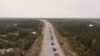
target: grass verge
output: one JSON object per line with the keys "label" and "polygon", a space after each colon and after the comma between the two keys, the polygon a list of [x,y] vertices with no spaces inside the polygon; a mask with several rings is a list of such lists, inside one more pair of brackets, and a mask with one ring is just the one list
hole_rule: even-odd
{"label": "grass verge", "polygon": [[62,37],[60,33],[56,30],[56,27],[54,27],[55,33],[59,42],[60,45],[65,55],[66,56],[78,56],[73,50],[72,52],[72,47],[71,49],[68,39],[66,37]]}
{"label": "grass verge", "polygon": [[42,36],[39,36],[32,45],[30,49],[29,49],[25,55],[26,56],[39,56],[41,48]]}

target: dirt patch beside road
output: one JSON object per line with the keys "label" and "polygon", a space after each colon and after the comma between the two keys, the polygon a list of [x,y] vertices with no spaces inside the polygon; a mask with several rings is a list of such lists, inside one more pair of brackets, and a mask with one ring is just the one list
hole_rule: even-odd
{"label": "dirt patch beside road", "polygon": [[59,42],[60,46],[61,46],[63,51],[65,55],[66,56],[77,56],[75,52],[71,50],[71,48],[67,39],[67,38],[61,36],[57,30],[55,28],[55,33]]}
{"label": "dirt patch beside road", "polygon": [[41,43],[42,45],[41,41],[42,43],[42,37],[41,36],[37,38],[30,49],[29,49],[25,55],[26,56],[39,56],[41,48]]}

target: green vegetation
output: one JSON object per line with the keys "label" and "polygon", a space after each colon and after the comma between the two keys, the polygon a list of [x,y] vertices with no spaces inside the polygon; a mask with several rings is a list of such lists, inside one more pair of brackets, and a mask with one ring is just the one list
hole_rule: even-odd
{"label": "green vegetation", "polygon": [[100,56],[100,25],[99,21],[100,21],[99,19],[55,19],[53,20],[48,20],[50,21],[54,24],[55,28],[59,31],[60,34],[68,40],[69,40],[71,46],[73,50],[77,52],[79,55],[80,56]]}
{"label": "green vegetation", "polygon": [[[37,38],[37,37],[41,35],[42,26],[42,22],[38,21],[40,20],[30,19],[0,19],[0,49],[15,48],[13,49],[17,48],[21,50],[20,51],[21,53],[25,52],[24,53],[32,46],[32,42],[33,44],[34,42]],[[8,53],[4,55],[5,56],[5,55],[10,56],[19,56],[14,54],[16,53]],[[33,32],[36,32],[36,34],[31,33]],[[22,56],[22,54],[20,55]]]}

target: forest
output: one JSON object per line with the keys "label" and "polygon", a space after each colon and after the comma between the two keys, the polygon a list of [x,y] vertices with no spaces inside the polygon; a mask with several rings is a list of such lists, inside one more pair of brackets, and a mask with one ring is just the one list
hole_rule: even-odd
{"label": "forest", "polygon": [[65,38],[69,40],[70,45],[72,49],[73,50],[78,53],[79,56],[100,56],[100,20],[98,19],[89,19],[85,18],[87,19],[52,19],[48,20],[52,23],[53,23],[54,26],[61,35]]}
{"label": "forest", "polygon": [[37,37],[41,35],[42,27],[43,27],[42,22],[38,21],[40,20],[30,19],[0,19],[0,50],[5,50],[3,49],[8,50],[9,49],[14,50],[10,52],[8,51],[4,51],[6,53],[2,53],[3,51],[1,51],[0,56],[24,56],[25,53],[31,46],[37,38]]}

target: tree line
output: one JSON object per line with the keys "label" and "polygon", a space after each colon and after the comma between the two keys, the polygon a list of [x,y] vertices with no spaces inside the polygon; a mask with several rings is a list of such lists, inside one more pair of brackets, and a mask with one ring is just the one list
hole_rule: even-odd
{"label": "tree line", "polygon": [[60,20],[56,19],[54,20],[50,20],[54,25],[55,27],[63,37],[67,38],[70,42],[70,44],[73,50],[77,52],[79,55],[80,56],[100,56],[100,23],[98,23],[100,20],[98,19],[92,19],[94,20],[86,19],[58,19]]}
{"label": "tree line", "polygon": [[[37,37],[41,35],[42,27],[43,27],[42,22],[38,21],[40,20],[30,19],[5,19],[7,20],[3,19],[0,19],[0,40],[3,40],[1,41],[0,42],[0,49],[15,48],[16,49],[17,48],[21,51],[17,51],[20,53],[17,53],[17,54],[12,52],[8,53],[6,53],[3,55],[1,56],[6,56],[4,55],[11,56],[18,56],[18,54],[20,54],[19,56],[25,55],[22,53],[24,52],[25,53],[31,46],[37,38]],[[33,32],[36,32],[36,34],[31,33]],[[6,41],[8,42],[5,42]]]}

